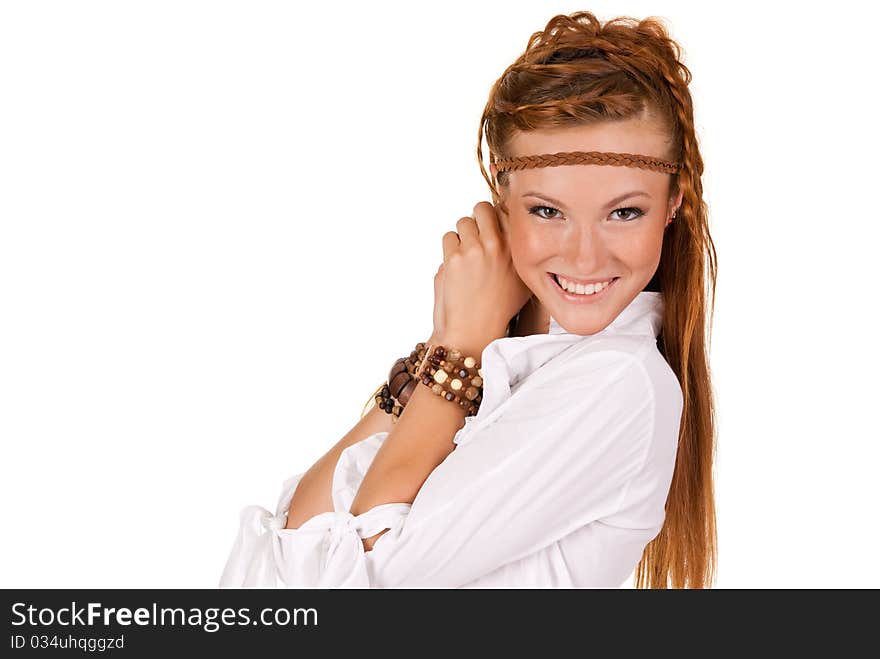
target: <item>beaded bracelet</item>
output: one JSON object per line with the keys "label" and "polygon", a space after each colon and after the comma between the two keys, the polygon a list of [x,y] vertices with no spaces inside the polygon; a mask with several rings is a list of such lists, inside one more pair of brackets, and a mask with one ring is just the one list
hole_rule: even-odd
{"label": "beaded bracelet", "polygon": [[383,384],[379,392],[375,396],[377,406],[388,414],[392,414],[395,420],[402,412],[416,386],[416,374],[422,363],[427,345],[423,342],[418,342],[408,358],[400,358],[395,361],[390,371],[387,383]]}
{"label": "beaded bracelet", "polygon": [[430,345],[415,376],[422,383],[429,387],[433,393],[457,404],[465,410],[467,416],[472,416],[477,414],[482,398],[483,384],[481,367],[473,356],[463,356],[459,350],[441,345]]}

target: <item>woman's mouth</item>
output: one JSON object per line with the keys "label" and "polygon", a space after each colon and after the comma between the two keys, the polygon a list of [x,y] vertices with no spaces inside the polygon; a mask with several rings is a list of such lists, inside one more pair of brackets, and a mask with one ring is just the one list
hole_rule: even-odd
{"label": "woman's mouth", "polygon": [[565,300],[575,303],[592,303],[597,302],[607,297],[607,291],[612,288],[619,279],[619,277],[614,277],[607,281],[600,283],[601,288],[592,284],[584,286],[580,285],[575,286],[572,282],[565,282],[570,290],[565,289],[557,274],[547,272],[548,276],[551,280],[553,286]]}

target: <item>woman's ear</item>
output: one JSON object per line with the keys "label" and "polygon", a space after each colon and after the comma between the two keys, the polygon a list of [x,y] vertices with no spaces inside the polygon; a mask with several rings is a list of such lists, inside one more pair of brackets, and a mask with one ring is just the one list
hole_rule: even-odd
{"label": "woman's ear", "polygon": [[671,217],[673,212],[677,211],[680,207],[682,202],[683,196],[683,190],[679,190],[678,194],[675,200],[671,204],[667,217]]}
{"label": "woman's ear", "polygon": [[491,162],[490,167],[490,169],[491,177],[496,180],[497,180],[497,168],[495,164]]}

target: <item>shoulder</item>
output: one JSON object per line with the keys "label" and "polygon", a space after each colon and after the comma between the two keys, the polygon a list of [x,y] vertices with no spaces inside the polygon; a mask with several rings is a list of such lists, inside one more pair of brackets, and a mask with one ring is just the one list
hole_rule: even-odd
{"label": "shoulder", "polygon": [[539,370],[528,388],[535,399],[545,398],[550,399],[544,404],[534,406],[544,410],[567,410],[566,416],[586,427],[596,427],[597,423],[608,423],[615,427],[627,426],[632,437],[648,438],[654,419],[659,390],[668,385],[650,354],[652,347],[648,338],[635,336],[617,336],[613,337],[595,337],[574,344],[554,357]]}
{"label": "shoulder", "polygon": [[615,335],[577,343],[558,356],[559,362],[551,377],[556,389],[564,392],[562,396],[574,402],[597,397],[609,411],[616,409],[618,414],[641,418],[653,440],[666,444],[677,444],[678,430],[683,403],[683,394],[678,378],[661,353],[654,337],[634,335]]}
{"label": "shoulder", "polygon": [[564,360],[568,369],[588,373],[592,371],[599,372],[611,372],[616,371],[620,374],[626,374],[631,378],[641,379],[665,399],[677,397],[681,400],[681,389],[677,377],[659,350],[656,339],[650,336],[622,334],[602,337],[576,344],[567,351]]}

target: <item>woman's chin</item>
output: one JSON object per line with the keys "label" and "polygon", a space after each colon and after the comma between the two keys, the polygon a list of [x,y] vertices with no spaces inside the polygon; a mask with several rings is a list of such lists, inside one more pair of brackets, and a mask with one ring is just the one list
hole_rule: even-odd
{"label": "woman's chin", "polygon": [[557,319],[557,321],[562,328],[569,333],[582,336],[586,336],[595,334],[601,331],[608,326],[609,322],[588,322],[581,321],[567,324],[563,321]]}

